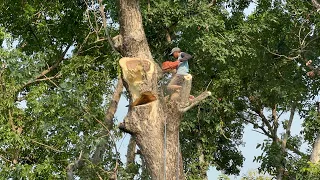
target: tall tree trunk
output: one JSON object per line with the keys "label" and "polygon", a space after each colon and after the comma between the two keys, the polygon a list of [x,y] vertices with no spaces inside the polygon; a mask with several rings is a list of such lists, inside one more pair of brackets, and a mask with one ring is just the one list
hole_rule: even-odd
{"label": "tall tree trunk", "polygon": [[[167,179],[177,179],[175,170],[179,169],[179,179],[184,179],[182,161],[177,169],[177,153],[181,151],[177,147],[178,141],[178,135],[181,116],[181,113],[177,111],[171,111],[172,115],[166,116],[165,109],[167,108],[161,103],[162,95],[157,94],[158,90],[157,81],[160,74],[158,66],[153,60],[151,54],[144,31],[142,24],[142,18],[139,9],[139,0],[120,0],[120,33],[122,41],[120,51],[124,57],[133,57],[120,59],[120,63],[122,70],[125,87],[130,94],[131,103],[139,99],[144,92],[149,92],[158,99],[142,105],[131,107],[125,119],[125,127],[136,140],[136,142],[140,149],[142,155],[150,172],[152,179],[164,179],[166,174]],[[167,116],[172,123],[168,124],[167,136],[166,167],[164,170],[164,127]],[[181,160],[181,152],[179,157]]]}
{"label": "tall tree trunk", "polygon": [[286,159],[285,159],[287,155],[286,148],[287,150],[287,142],[290,136],[291,132],[291,128],[294,117],[295,112],[296,108],[294,103],[291,108],[290,115],[290,119],[289,117],[288,123],[285,130],[287,130],[286,131],[283,136],[281,143],[281,152],[284,157],[283,156],[283,161],[278,170],[277,180],[279,180],[283,179],[284,174],[286,169],[285,164]]}
{"label": "tall tree trunk", "polygon": [[316,139],[314,143],[314,144],[310,158],[310,161],[313,163],[318,163],[320,159],[320,134],[319,134]]}
{"label": "tall tree trunk", "polygon": [[[156,180],[161,179],[184,179],[183,166],[182,158],[179,145],[179,129],[182,113],[188,110],[210,94],[209,91],[205,93],[190,104],[188,104],[188,98],[190,94],[191,82],[191,76],[186,76],[185,81],[181,93],[181,97],[175,100],[165,100],[159,90],[158,81],[162,74],[158,65],[153,61],[142,24],[142,18],[139,9],[139,0],[120,0],[120,37],[116,38],[122,42],[116,47],[125,58],[120,59],[119,63],[122,69],[123,82],[130,96],[130,105],[128,113],[125,118],[121,128],[125,131],[128,132],[134,137],[148,168],[152,179]],[[190,105],[186,107],[180,107],[183,104]],[[166,123],[166,138],[164,135]]]}
{"label": "tall tree trunk", "polygon": [[[310,161],[313,163],[318,163],[320,159],[320,133],[318,134],[313,146],[312,152],[310,157]],[[320,104],[318,101],[317,103],[317,107],[318,115],[318,119],[320,116]]]}

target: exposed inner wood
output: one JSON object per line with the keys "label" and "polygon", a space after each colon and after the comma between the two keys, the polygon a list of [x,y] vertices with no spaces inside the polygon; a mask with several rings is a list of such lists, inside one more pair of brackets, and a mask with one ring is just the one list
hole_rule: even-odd
{"label": "exposed inner wood", "polygon": [[132,102],[134,102],[141,97],[143,93],[149,92],[149,94],[153,94],[156,98],[156,92],[153,92],[154,87],[150,86],[148,83],[152,84],[157,80],[154,76],[155,71],[155,67],[154,62],[150,61],[152,60],[137,58],[132,58],[124,57],[126,58],[121,58],[119,62],[122,69],[124,82],[125,81],[127,83],[130,93]]}

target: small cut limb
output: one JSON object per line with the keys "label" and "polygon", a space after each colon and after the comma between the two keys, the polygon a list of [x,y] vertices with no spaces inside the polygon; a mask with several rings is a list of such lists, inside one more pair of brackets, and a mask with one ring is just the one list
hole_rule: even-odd
{"label": "small cut limb", "polygon": [[186,107],[180,108],[179,109],[180,112],[185,112],[187,111],[198,104],[203,100],[212,94],[211,93],[210,91],[206,91],[202,93],[193,100],[192,100],[190,105]]}

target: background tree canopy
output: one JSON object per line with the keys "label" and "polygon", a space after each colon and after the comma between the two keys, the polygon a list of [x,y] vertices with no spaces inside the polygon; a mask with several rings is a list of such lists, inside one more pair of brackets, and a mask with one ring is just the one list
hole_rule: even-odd
{"label": "background tree canopy", "polygon": [[[319,91],[319,40],[320,17],[315,1],[289,0],[284,2],[279,0],[224,0],[218,1],[192,0],[140,0],[140,6],[144,27],[152,55],[158,64],[170,58],[168,54],[172,47],[178,46],[184,51],[193,55],[193,59],[189,62],[193,80],[192,93],[196,95],[205,90],[210,90],[214,94],[203,103],[186,114],[181,125],[180,136],[185,171],[187,179],[205,179],[209,167],[214,167],[229,175],[238,175],[245,158],[239,149],[243,142],[243,130],[246,125],[252,124],[255,130],[265,135],[265,140],[256,146],[264,152],[254,159],[262,165],[258,169],[280,179],[298,179],[319,177],[319,165],[309,162],[314,143],[319,134],[319,117],[314,104]],[[66,1],[54,0],[49,1],[25,0],[2,0],[0,7],[0,97],[0,176],[6,179],[60,179],[79,177],[83,179],[111,179],[117,177],[121,179],[148,179],[148,173],[142,162],[138,161],[130,166],[121,161],[116,142],[124,136],[118,129],[116,124],[106,118],[107,110],[113,102],[112,96],[120,73],[118,61],[121,57],[112,44],[112,38],[119,34],[119,9],[117,1],[75,0]],[[303,119],[303,130],[299,136],[292,136],[290,130],[294,116]],[[250,15],[246,16],[243,11],[253,2],[255,9]],[[300,148],[303,142],[307,142],[311,151],[303,152]],[[282,119],[281,114],[292,115],[287,119]],[[314,72],[315,76],[306,76],[309,71]],[[312,65],[306,66],[307,61],[312,59]]]}

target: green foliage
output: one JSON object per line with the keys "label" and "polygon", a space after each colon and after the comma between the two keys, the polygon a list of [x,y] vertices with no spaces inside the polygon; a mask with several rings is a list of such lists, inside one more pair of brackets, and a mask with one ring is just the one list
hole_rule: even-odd
{"label": "green foliage", "polygon": [[304,139],[310,143],[311,144],[313,143],[316,138],[319,131],[320,120],[318,112],[314,104],[312,108],[311,106],[310,109],[303,123],[304,128],[302,133],[304,134]]}
{"label": "green foliage", "polygon": [[318,163],[314,164],[315,163],[308,162],[308,166],[304,168],[303,168],[299,171],[302,173],[297,175],[297,179],[316,179],[320,177],[320,165]]}
{"label": "green foliage", "polygon": [[219,175],[218,180],[230,180],[230,179],[227,175],[223,174],[221,175]]}
{"label": "green foliage", "polygon": [[[75,169],[74,174],[85,179],[94,179],[98,175],[106,179],[110,176],[110,172],[119,164],[119,154],[116,154],[114,147],[119,133],[115,130],[112,136],[106,136],[102,126],[99,122],[103,123],[105,110],[110,101],[110,95],[113,89],[114,79],[117,75],[117,65],[114,60],[116,56],[110,53],[110,45],[103,46],[106,42],[97,42],[92,36],[88,36],[90,29],[85,19],[84,13],[87,6],[79,1],[70,1],[62,3],[58,1],[51,1],[47,3],[38,1],[3,1],[0,8],[3,12],[0,16],[1,34],[0,38],[6,48],[0,48],[0,121],[1,125],[0,156],[0,176],[6,179],[65,179],[67,175],[66,169],[68,165],[74,164],[82,153],[82,167]],[[92,164],[93,154],[101,143],[105,145],[99,164]],[[74,45],[75,53],[64,54],[63,51],[67,51],[71,45]],[[97,46],[102,48],[90,49]]]}
{"label": "green foliage", "polygon": [[[144,28],[153,56],[158,63],[168,59],[167,54],[172,47],[177,46],[194,56],[189,62],[193,81],[192,94],[197,95],[206,90],[213,92],[212,97],[186,114],[181,125],[181,145],[185,167],[189,179],[203,179],[210,165],[229,174],[239,174],[244,158],[238,148],[243,142],[242,137],[244,125],[251,122],[258,131],[262,125],[271,135],[272,133],[256,112],[275,108],[276,113],[287,112],[294,103],[300,116],[306,118],[303,124],[304,129],[302,134],[305,141],[312,144],[319,130],[319,119],[313,105],[309,100],[317,96],[319,91],[319,78],[308,78],[305,73],[310,70],[304,66],[306,60],[312,59],[315,66],[319,66],[319,38],[320,16],[308,1],[279,1],[257,0],[255,11],[246,18],[243,12],[251,4],[250,0],[223,0],[211,5],[209,1],[192,1],[178,0],[172,1],[155,0],[140,2]],[[119,56],[113,52],[105,36],[106,32],[101,26],[100,17],[96,1],[90,2],[80,0],[60,1],[31,1],[3,0],[0,6],[0,79],[0,176],[5,178],[46,179],[63,179],[67,176],[66,167],[76,161],[81,153],[84,165],[75,171],[75,175],[83,179],[110,178],[115,167],[117,167],[120,178],[149,178],[147,173],[138,171],[144,168],[137,164],[127,167],[119,160],[119,155],[114,148],[115,141],[122,135],[115,129],[110,136],[105,136],[105,131],[99,122],[103,122],[105,110],[109,103],[116,77],[120,74],[117,60]],[[319,169],[317,165],[307,164],[307,157],[294,156],[282,151],[280,143],[267,136],[265,141],[257,145],[264,153],[254,159],[262,164],[259,170],[275,175],[283,166],[290,175],[285,178],[317,177]],[[119,33],[118,20],[118,1],[104,1],[108,19],[108,33],[113,36]],[[302,143],[302,137],[289,135],[286,145],[298,149]],[[92,155],[101,144],[106,145],[98,164],[92,163]],[[275,125],[283,124],[285,130],[288,126],[288,120]],[[39,77],[41,73],[54,66],[51,71]],[[172,41],[166,40],[169,34]],[[270,123],[274,121],[271,116]]]}

